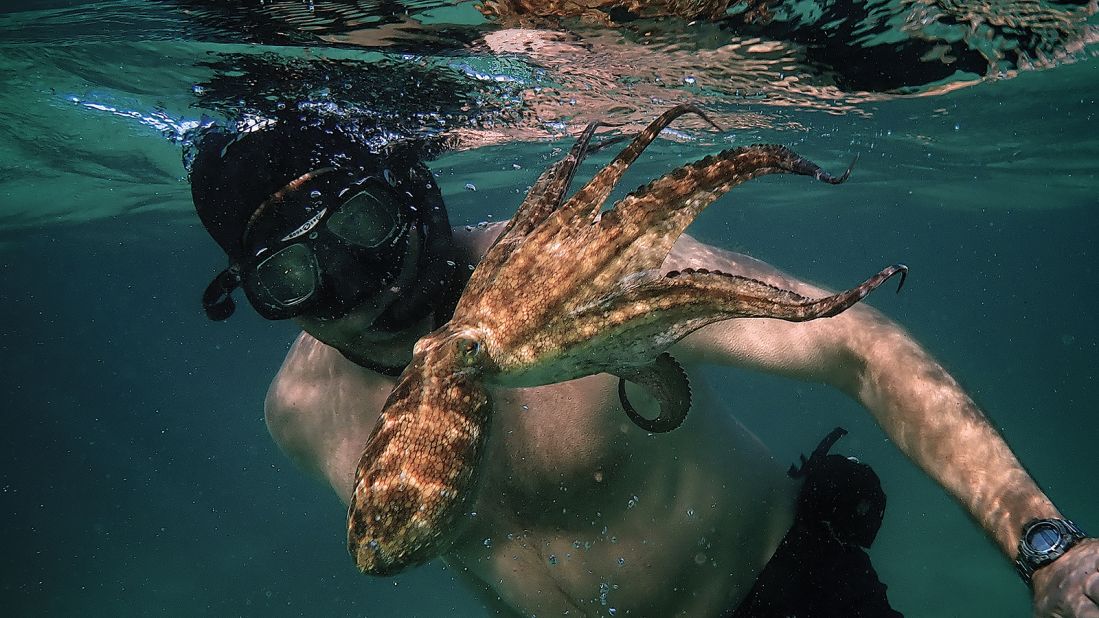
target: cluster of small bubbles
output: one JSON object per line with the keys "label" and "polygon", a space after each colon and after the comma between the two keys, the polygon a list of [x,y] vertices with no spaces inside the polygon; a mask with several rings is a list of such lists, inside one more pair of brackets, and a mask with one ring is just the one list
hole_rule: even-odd
{"label": "cluster of small bubbles", "polygon": [[558,564],[558,559],[555,554],[551,554],[548,558],[548,563],[552,566],[554,566]]}
{"label": "cluster of small bubbles", "polygon": [[493,547],[492,546],[492,542],[491,538],[484,538],[483,543],[484,547],[489,548]]}
{"label": "cluster of small bubbles", "polygon": [[610,590],[610,585],[606,582],[601,582],[599,586],[599,600],[601,605],[606,606],[608,605],[608,597]]}
{"label": "cluster of small bubbles", "polygon": [[582,547],[582,543],[578,540],[574,540],[572,544],[572,545],[575,549],[579,549]]}
{"label": "cluster of small bubbles", "polygon": [[628,501],[627,506],[628,510],[634,508],[637,504],[639,500],[639,498],[635,495],[633,495]]}

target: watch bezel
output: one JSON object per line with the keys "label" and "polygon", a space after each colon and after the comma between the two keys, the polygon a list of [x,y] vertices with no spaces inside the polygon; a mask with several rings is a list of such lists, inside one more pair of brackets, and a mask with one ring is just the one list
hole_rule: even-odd
{"label": "watch bezel", "polygon": [[[1015,561],[1016,569],[1029,587],[1034,572],[1038,569],[1051,563],[1063,555],[1081,540],[1086,538],[1086,534],[1070,520],[1051,518],[1031,520],[1024,525],[1018,544],[1018,555]],[[1031,545],[1031,537],[1039,527],[1048,527],[1057,532],[1058,538],[1055,544],[1047,550],[1041,550],[1037,549]]]}

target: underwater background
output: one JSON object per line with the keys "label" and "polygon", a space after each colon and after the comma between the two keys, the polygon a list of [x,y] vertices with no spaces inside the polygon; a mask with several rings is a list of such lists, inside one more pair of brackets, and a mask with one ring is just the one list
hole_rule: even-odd
{"label": "underwater background", "polygon": [[[697,100],[723,124],[722,133],[687,121],[650,149],[622,183],[630,188],[724,147],[759,142],[783,142],[836,173],[860,155],[851,181],[835,188],[794,177],[765,177],[736,189],[705,212],[688,232],[709,243],[750,254],[831,289],[847,287],[886,264],[904,261],[912,271],[902,294],[877,292],[868,301],[902,324],[964,384],[1062,512],[1094,535],[1099,528],[1099,378],[1099,255],[1099,66],[1094,2],[949,2],[787,3],[761,26],[733,12],[722,27],[676,19],[635,20],[610,30],[579,21],[553,25],[570,33],[545,52],[521,36],[518,48],[468,2],[266,2],[10,0],[0,7],[0,384],[0,522],[6,538],[0,561],[2,613],[15,616],[489,616],[489,612],[440,561],[388,580],[360,576],[345,549],[345,509],[331,491],[292,466],[269,438],[263,420],[262,397],[297,332],[291,323],[266,322],[247,310],[229,323],[208,322],[198,299],[225,259],[194,216],[184,164],[193,132],[205,124],[242,122],[291,105],[309,105],[363,118],[380,139],[424,139],[455,225],[508,218],[533,180],[589,119],[621,123],[625,132],[676,102]],[[851,432],[836,448],[875,466],[890,500],[872,555],[895,607],[911,617],[1030,616],[1029,595],[1007,561],[960,508],[901,455],[859,406],[830,388],[732,369],[706,368],[709,383],[782,461],[793,461],[838,424]],[[611,157],[599,152],[578,173],[587,177]]]}

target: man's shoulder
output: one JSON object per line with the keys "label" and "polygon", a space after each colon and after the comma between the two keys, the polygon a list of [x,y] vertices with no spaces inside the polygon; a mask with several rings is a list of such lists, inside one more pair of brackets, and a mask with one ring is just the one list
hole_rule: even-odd
{"label": "man's shoulder", "polygon": [[266,401],[268,407],[290,407],[298,409],[311,407],[318,398],[327,399],[332,388],[338,383],[345,389],[350,385],[366,390],[382,386],[383,378],[361,368],[345,358],[338,350],[323,343],[303,331],[292,345],[269,389]]}
{"label": "man's shoulder", "polygon": [[480,259],[496,239],[503,231],[508,221],[484,221],[474,224],[452,226],[452,236],[455,247],[463,257],[468,255],[468,259]]}

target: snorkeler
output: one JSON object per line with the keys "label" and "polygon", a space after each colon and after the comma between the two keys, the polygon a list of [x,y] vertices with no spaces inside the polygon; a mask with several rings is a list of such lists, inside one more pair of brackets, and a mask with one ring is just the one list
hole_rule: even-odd
{"label": "snorkeler", "polygon": [[[870,467],[827,452],[840,432],[828,437],[802,467],[784,472],[762,445],[693,379],[698,409],[681,428],[656,439],[629,423],[619,406],[616,378],[600,374],[558,385],[494,391],[497,412],[469,525],[443,557],[481,591],[515,614],[597,613],[609,606],[633,615],[766,616],[896,616],[862,548],[872,544],[884,511],[884,494]],[[297,464],[322,478],[348,503],[356,464],[382,407],[418,339],[446,320],[470,271],[503,225],[451,229],[439,190],[429,170],[409,151],[376,152],[334,121],[294,114],[237,135],[212,130],[201,140],[191,175],[195,207],[205,227],[229,257],[230,266],[213,279],[202,299],[208,317],[225,320],[235,310],[232,295],[238,286],[258,313],[269,319],[294,319],[303,329],[270,388],[264,409],[272,437]],[[731,320],[704,327],[671,350],[687,368],[703,362],[741,366],[832,384],[860,401],[904,452],[958,499],[1012,560],[1035,592],[1035,611],[1042,616],[1099,616],[1099,544],[1061,517],[959,385],[903,331],[871,308],[860,305],[835,318],[802,324],[765,320]],[[815,297],[823,292],[751,258],[710,247],[683,236],[661,268],[666,271],[704,267],[747,276]]]}

